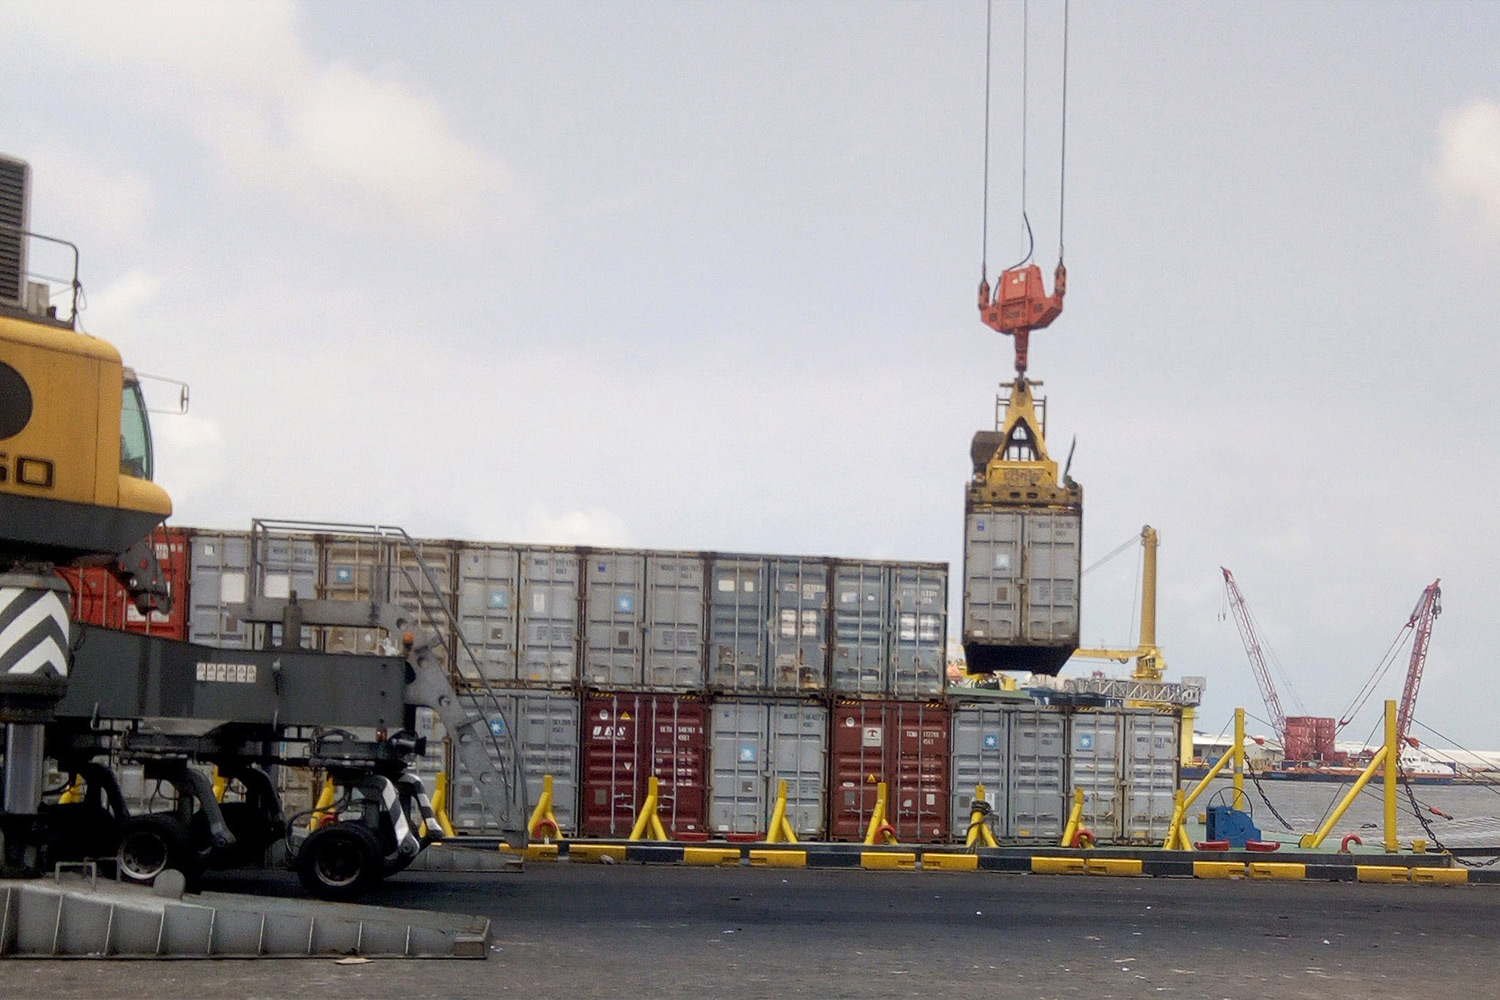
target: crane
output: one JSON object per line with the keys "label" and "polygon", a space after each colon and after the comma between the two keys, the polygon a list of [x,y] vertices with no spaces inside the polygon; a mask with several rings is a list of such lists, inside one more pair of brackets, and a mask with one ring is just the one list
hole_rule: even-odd
{"label": "crane", "polygon": [[1265,659],[1258,630],[1250,616],[1247,606],[1230,570],[1221,566],[1230,605],[1275,733],[1285,748],[1287,723]]}
{"label": "crane", "polygon": [[1398,746],[1406,744],[1416,745],[1416,741],[1410,738],[1408,733],[1424,668],[1433,626],[1436,618],[1441,612],[1440,578],[1425,588],[1406,626],[1413,632],[1412,650],[1397,719]]}

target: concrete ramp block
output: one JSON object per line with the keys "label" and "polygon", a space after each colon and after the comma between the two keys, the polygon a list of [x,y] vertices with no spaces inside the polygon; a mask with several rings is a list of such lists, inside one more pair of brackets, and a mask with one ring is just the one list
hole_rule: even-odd
{"label": "concrete ramp block", "polygon": [[0,957],[108,957],[135,958],[363,956],[389,958],[486,958],[492,929],[487,918],[359,905],[214,893],[164,899],[143,886],[65,877],[61,879],[0,882]]}

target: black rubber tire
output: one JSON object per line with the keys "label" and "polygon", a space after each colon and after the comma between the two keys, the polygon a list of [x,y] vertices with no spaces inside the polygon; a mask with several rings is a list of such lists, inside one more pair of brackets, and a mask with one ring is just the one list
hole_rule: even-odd
{"label": "black rubber tire", "polygon": [[190,882],[198,875],[199,859],[193,848],[189,831],[175,816],[164,814],[149,814],[129,818],[120,824],[116,853],[120,879],[137,883],[150,883],[166,869],[180,870]]}
{"label": "black rubber tire", "polygon": [[383,878],[383,853],[376,833],[362,824],[355,822],[339,822],[321,827],[308,836],[297,852],[295,867],[304,886],[311,895],[324,900],[346,901],[356,898]]}

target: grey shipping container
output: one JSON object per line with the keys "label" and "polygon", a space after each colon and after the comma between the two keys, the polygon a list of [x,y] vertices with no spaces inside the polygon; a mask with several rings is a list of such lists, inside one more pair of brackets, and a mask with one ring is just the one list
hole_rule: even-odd
{"label": "grey shipping container", "polygon": [[770,561],[770,627],[767,692],[783,694],[813,693],[827,690],[829,582],[830,565],[823,561],[795,558],[778,558]]}
{"label": "grey shipping container", "polygon": [[946,681],[947,568],[940,565],[896,565],[891,568],[891,598],[890,615],[893,627],[890,644],[889,693],[895,698],[918,699],[935,696],[942,692]]}
{"label": "grey shipping container", "polygon": [[456,554],[458,569],[457,615],[459,632],[465,642],[460,647],[457,664],[459,676],[473,680],[481,677],[491,682],[504,684],[516,681],[517,613],[520,554],[515,547],[496,544],[471,544],[461,546]]}
{"label": "grey shipping container", "polygon": [[709,829],[716,834],[766,834],[776,802],[779,782],[786,779],[788,790],[787,819],[800,839],[819,838],[824,830],[828,711],[824,706],[806,701],[721,699],[712,703],[710,720],[711,770]]}
{"label": "grey shipping container", "polygon": [[956,705],[953,715],[953,754],[952,829],[956,839],[965,839],[970,824],[975,786],[983,783],[991,810],[990,827],[1001,840],[1016,842],[1057,842],[1065,823],[1066,713],[1060,708],[1032,705],[985,704]]}
{"label": "grey shipping container", "polygon": [[711,691],[761,693],[764,689],[768,619],[766,562],[761,559],[710,556],[710,612],[707,678]]}
{"label": "grey shipping container", "polygon": [[891,612],[890,571],[886,564],[871,562],[839,562],[834,565],[832,600],[833,632],[833,654],[830,682],[834,694],[873,697],[890,697],[890,616]]}
{"label": "grey shipping container", "polygon": [[[553,811],[563,832],[576,831],[579,769],[579,700],[575,695],[558,692],[512,689],[495,692],[500,711],[489,718],[494,741],[489,747],[491,759],[497,761],[504,772],[511,764],[505,757],[513,745],[519,754],[527,792],[527,802],[534,805],[540,797],[546,774],[553,777]],[[499,822],[486,811],[473,778],[455,761],[449,810],[450,820],[460,834],[498,834]]]}
{"label": "grey shipping container", "polygon": [[706,564],[703,556],[683,553],[653,552],[646,555],[646,622],[644,686],[651,690],[674,691],[699,691],[705,686],[705,592]]}
{"label": "grey shipping container", "polygon": [[[451,616],[456,602],[453,581],[455,554],[451,543],[432,540],[413,540],[412,548],[386,537],[334,534],[323,538],[320,555],[322,592],[329,599],[351,601],[388,600],[398,605],[415,621],[417,629],[436,635],[441,660],[450,668],[454,663],[451,654],[452,637]],[[394,652],[399,646],[399,639],[369,628],[328,627],[324,647],[331,651],[355,653]]]}
{"label": "grey shipping container", "polygon": [[1081,576],[1080,515],[1077,511],[1037,507],[983,507],[967,511],[964,573],[963,640],[972,670],[1013,669],[1055,674],[1079,643],[1079,581]]}
{"label": "grey shipping container", "polygon": [[641,685],[643,676],[643,657],[646,560],[643,554],[634,552],[591,550],[580,554],[584,569],[585,621],[582,672],[583,683],[593,687],[611,689],[628,689]]}
{"label": "grey shipping container", "polygon": [[1134,711],[1126,716],[1126,745],[1127,757],[1124,775],[1123,839],[1132,843],[1163,843],[1175,808],[1175,796],[1179,783],[1181,716],[1145,711]]}
{"label": "grey shipping container", "polygon": [[190,533],[190,582],[187,595],[191,605],[189,620],[189,638],[191,642],[226,648],[247,648],[252,642],[251,628],[229,612],[227,606],[244,602],[250,594],[250,548],[248,532],[218,532],[194,530]]}
{"label": "grey shipping container", "polygon": [[520,555],[521,597],[519,613],[520,648],[518,654],[517,680],[523,684],[564,688],[577,683],[579,664],[579,597],[580,563],[577,552],[558,549],[524,549]]}
{"label": "grey shipping container", "polygon": [[1098,710],[1073,712],[1069,722],[1069,789],[1082,788],[1085,796],[1079,826],[1090,831],[1099,842],[1116,842],[1123,836],[1122,781],[1127,747],[1124,740],[1122,715],[1118,711]]}

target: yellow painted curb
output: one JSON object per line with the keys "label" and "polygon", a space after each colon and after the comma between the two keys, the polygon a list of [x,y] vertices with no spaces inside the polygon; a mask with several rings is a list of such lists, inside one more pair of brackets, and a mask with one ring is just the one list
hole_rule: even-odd
{"label": "yellow painted curb", "polygon": [[684,847],[684,864],[706,866],[737,865],[741,857],[741,853],[738,849],[730,848],[716,848]]}
{"label": "yellow painted curb", "polygon": [[979,859],[977,855],[965,854],[933,853],[925,853],[921,860],[921,865],[924,870],[969,871],[977,871]]}
{"label": "yellow painted curb", "polygon": [[1435,884],[1466,884],[1468,880],[1468,870],[1459,868],[1445,868],[1415,867],[1411,869],[1411,879],[1414,883]]}
{"label": "yellow painted curb", "polygon": [[1056,857],[1035,857],[1031,858],[1031,872],[1039,874],[1087,874],[1087,869],[1084,858]]}
{"label": "yellow painted curb", "polygon": [[863,868],[873,870],[915,870],[917,858],[916,853],[902,852],[897,853],[875,852],[861,852],[861,864]]}
{"label": "yellow painted curb", "polygon": [[569,859],[585,862],[600,862],[606,857],[616,862],[623,862],[626,857],[626,847],[617,845],[601,845],[572,843],[569,847]]}
{"label": "yellow painted curb", "polygon": [[1143,862],[1139,859],[1101,858],[1086,859],[1087,870],[1089,874],[1116,876],[1138,876],[1142,874],[1143,868]]}
{"label": "yellow painted curb", "polygon": [[1301,880],[1306,878],[1306,864],[1297,863],[1251,862],[1248,866],[1249,877],[1253,879],[1272,880]]}
{"label": "yellow painted curb", "polygon": [[1395,866],[1356,865],[1357,881],[1375,883],[1402,883],[1410,881],[1410,872],[1408,868]]}
{"label": "yellow painted curb", "polygon": [[498,849],[503,853],[520,855],[524,861],[532,862],[541,861],[557,861],[559,853],[559,844],[535,844],[519,850],[503,843]]}
{"label": "yellow painted curb", "polygon": [[800,868],[806,866],[807,858],[807,851],[785,850],[752,849],[748,852],[751,866]]}
{"label": "yellow painted curb", "polygon": [[1243,878],[1247,876],[1247,868],[1243,862],[1216,861],[1193,861],[1193,872],[1195,877],[1207,879],[1232,879]]}

